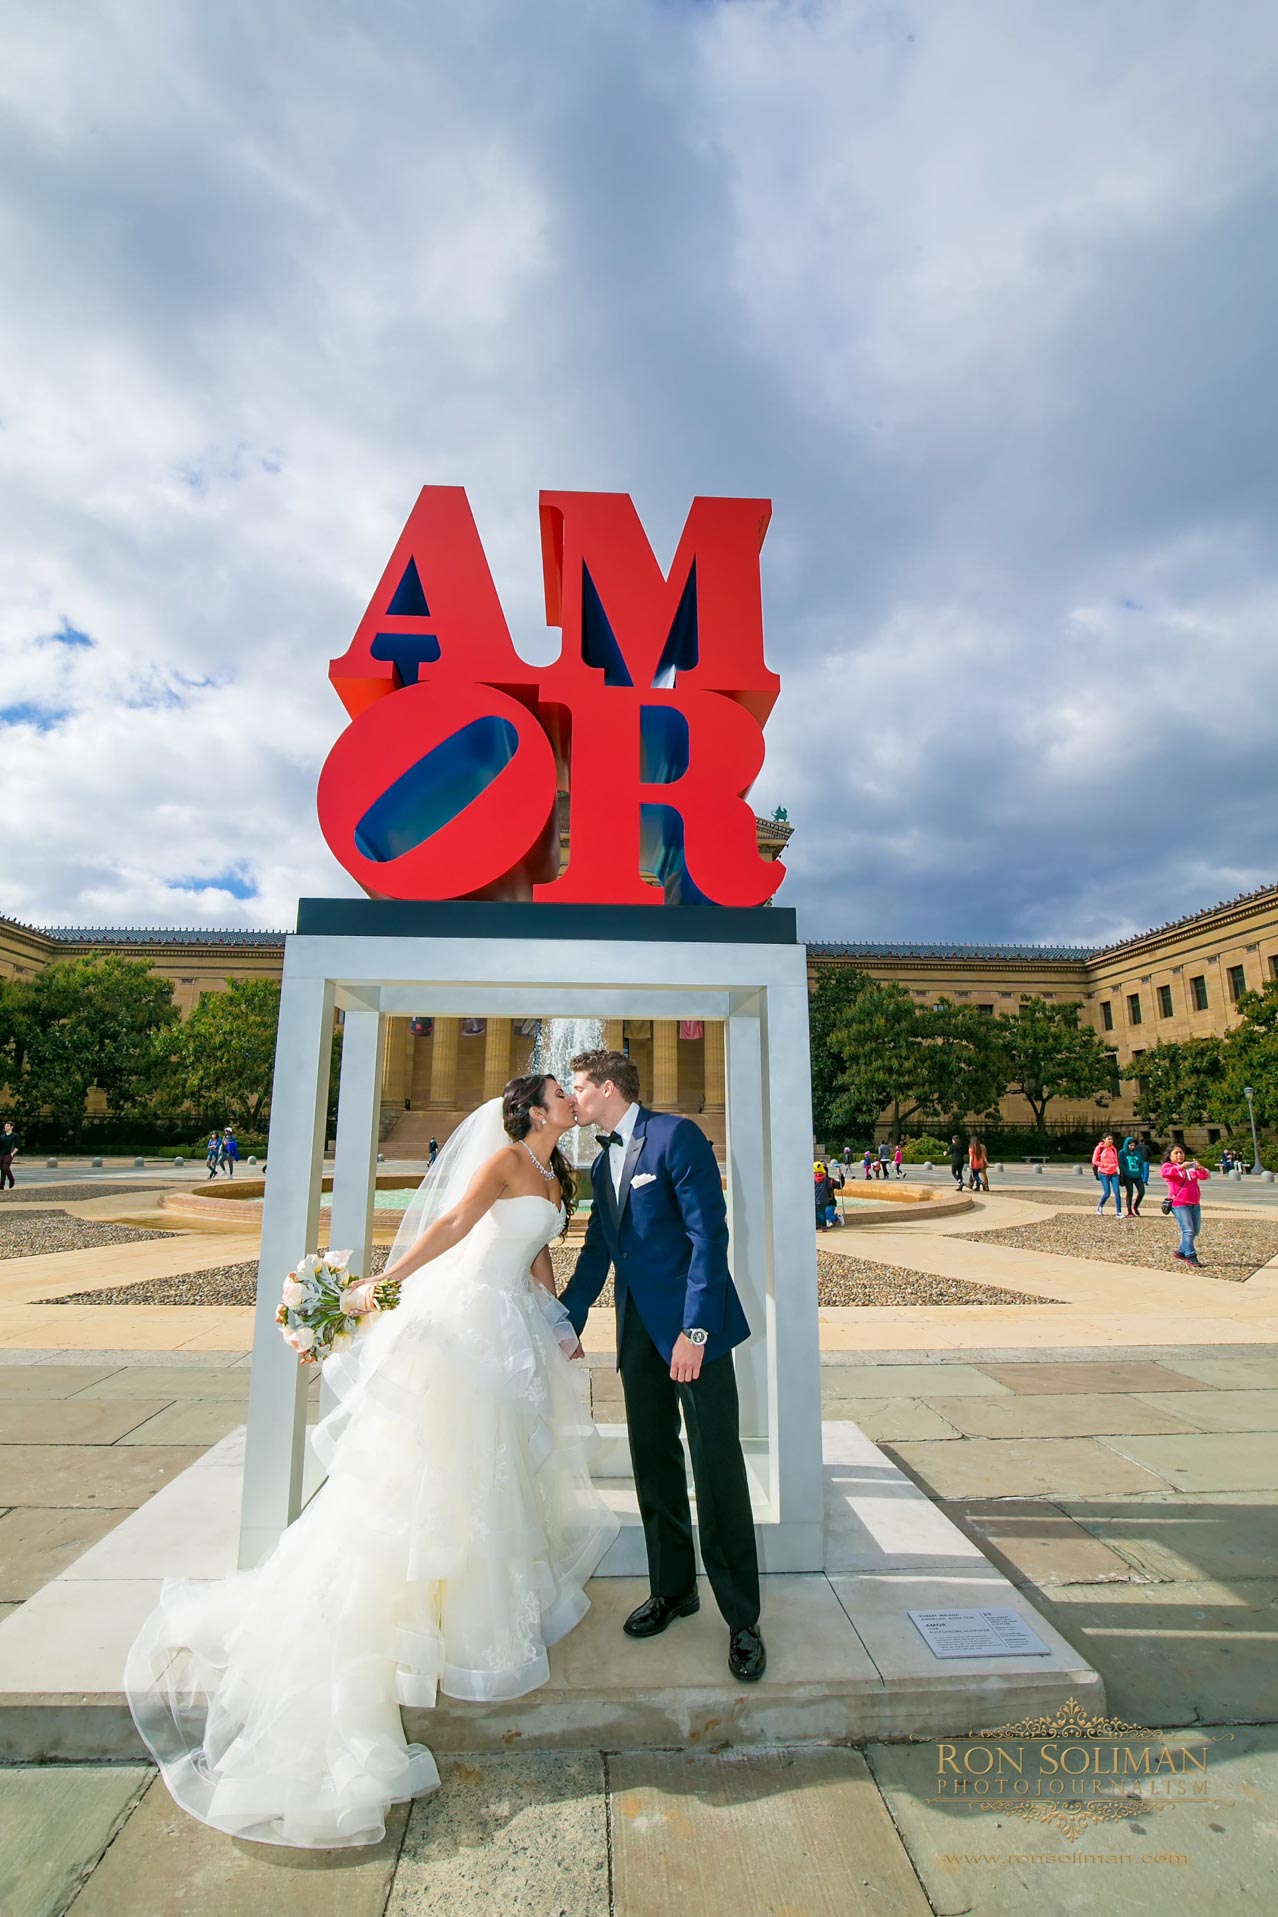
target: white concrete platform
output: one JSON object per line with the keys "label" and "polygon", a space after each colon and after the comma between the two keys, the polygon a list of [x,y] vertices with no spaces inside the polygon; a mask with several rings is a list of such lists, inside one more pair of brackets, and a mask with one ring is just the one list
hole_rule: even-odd
{"label": "white concrete platform", "polygon": [[[591,1582],[592,1611],[551,1654],[551,1681],[523,1699],[488,1707],[442,1699],[436,1710],[407,1713],[410,1734],[442,1751],[639,1748],[860,1740],[958,1734],[1053,1710],[1071,1696],[1095,1713],[1105,1710],[1101,1678],[907,1476],[851,1422],[823,1424],[827,1534],[825,1572],[765,1575],[762,1623],[770,1661],[763,1681],[743,1686],[726,1670],[727,1634],[704,1579],[700,1614],[643,1643],[625,1638],[620,1621],[647,1593],[646,1577],[600,1576]],[[236,1564],[245,1433],[234,1431],[0,1624],[0,1764],[138,1757],[141,1748],[119,1688],[124,1655],[166,1576],[216,1578]],[[1048,1656],[937,1661],[907,1616],[910,1608],[1007,1607],[1024,1616],[1049,1650]],[[627,1516],[632,1488],[615,1476],[600,1481]]]}

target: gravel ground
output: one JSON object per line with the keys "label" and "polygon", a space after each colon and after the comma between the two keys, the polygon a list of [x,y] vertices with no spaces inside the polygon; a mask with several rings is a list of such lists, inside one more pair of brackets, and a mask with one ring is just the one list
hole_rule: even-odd
{"label": "gravel ground", "polygon": [[127,1183],[104,1181],[61,1184],[53,1181],[24,1187],[19,1176],[17,1187],[0,1194],[0,1208],[16,1205],[78,1202],[103,1197],[138,1196],[160,1190],[179,1190],[183,1188],[171,1184],[150,1185],[140,1182]]}
{"label": "gravel ground", "polygon": [[[1095,1212],[1098,1188],[1094,1180],[1079,1180],[1076,1188],[1062,1189],[1025,1189],[1000,1185],[995,1177],[993,1188],[994,1195],[1047,1208],[1089,1210]],[[1148,1187],[1143,1204],[1145,1216],[1156,1214],[1166,1188],[1156,1172]],[[1214,1203],[1209,1194],[1204,1206],[1204,1212],[1219,1211],[1227,1215],[1233,1211],[1233,1205]]]}
{"label": "gravel ground", "polygon": [[[971,1241],[1010,1246],[1041,1253],[1081,1257],[1130,1266],[1164,1270],[1179,1269],[1172,1255],[1180,1239],[1174,1219],[1165,1216],[1146,1198],[1147,1210],[1136,1220],[1118,1222],[1111,1208],[1104,1218],[1096,1216],[1094,1204],[1039,1223],[955,1234]],[[1223,1208],[1205,1220],[1198,1248],[1205,1274],[1225,1281],[1244,1282],[1278,1253],[1278,1221],[1228,1215]]]}
{"label": "gravel ground", "polygon": [[180,1234],[169,1231],[151,1230],[78,1218],[58,1209],[43,1209],[32,1206],[9,1214],[0,1213],[0,1260],[5,1260],[172,1237]]}
{"label": "gravel ground", "polygon": [[[1007,1290],[926,1274],[905,1272],[864,1259],[841,1256],[818,1250],[818,1303],[823,1306],[889,1305],[1042,1304],[1062,1301],[1020,1295]],[[219,1268],[162,1278],[135,1285],[88,1291],[42,1302],[57,1304],[254,1305],[257,1273],[256,1263],[242,1263]],[[561,1289],[574,1268],[576,1249],[557,1245],[551,1249],[557,1283]],[[374,1274],[385,1268],[389,1248],[375,1247],[372,1260]],[[613,1304],[613,1285],[610,1277],[597,1303],[606,1307]]]}

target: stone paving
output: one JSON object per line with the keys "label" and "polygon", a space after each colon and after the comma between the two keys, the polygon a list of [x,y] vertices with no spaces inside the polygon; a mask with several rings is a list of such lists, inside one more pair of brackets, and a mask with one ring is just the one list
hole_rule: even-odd
{"label": "stone paving", "polygon": [[[822,1378],[825,1415],[855,1417],[1105,1676],[1110,1713],[1133,1724],[1215,1738],[1212,1804],[1181,1804],[1075,1838],[1013,1816],[972,1816],[936,1801],[937,1745],[902,1743],[855,1749],[558,1753],[445,1759],[441,1793],[395,1814],[385,1843],[370,1853],[302,1855],[229,1842],[178,1813],[145,1767],[72,1765],[0,1772],[0,1908],[7,1917],[165,1917],[171,1912],[461,1913],[649,1917],[690,1906],[709,1913],[791,1912],[834,1917],[896,1905],[902,1912],[1073,1912],[1084,1892],[1128,1912],[1157,1911],[1169,1895],[1191,1913],[1264,1907],[1277,1889],[1269,1834],[1278,1779],[1278,1448],[1269,1439],[1278,1403],[1278,1346],[1078,1352],[1066,1360],[973,1351],[957,1362],[828,1354]],[[242,1415],[248,1371],[235,1359],[80,1364],[53,1352],[1,1365],[0,1467],[12,1490],[32,1453],[63,1453],[61,1472],[42,1462],[29,1498],[0,1517],[0,1590],[20,1602],[162,1480],[133,1476],[134,1464],[186,1460]],[[598,1361],[590,1374],[600,1415],[621,1415],[616,1373]]]}
{"label": "stone paving", "polygon": [[[1218,1287],[1210,1304],[1183,1276],[888,1227],[845,1234],[889,1268],[919,1268],[1020,1292],[1017,1308],[978,1307],[822,1311],[824,1415],[857,1421],[1103,1674],[1112,1715],[1180,1739],[1210,1741],[1211,1801],[1170,1803],[1071,1837],[1056,1826],[937,1799],[938,1746],[518,1754],[441,1760],[442,1791],[394,1814],[383,1845],[370,1852],[303,1854],[229,1842],[176,1811],[148,1768],[133,1764],[0,1769],[0,1909],[5,1917],[168,1917],[169,1912],[661,1917],[686,1906],[731,1917],[853,1917],[894,1905],[903,1913],[1236,1912],[1271,1907],[1278,1896],[1278,1284],[1265,1270],[1244,1286]],[[9,1263],[0,1284],[0,1606],[10,1608],[39,1589],[242,1417],[249,1375],[239,1308],[31,1305],[39,1297],[165,1279],[183,1269],[251,1261],[251,1243],[198,1236]],[[600,1417],[624,1416],[606,1325],[591,1323],[591,1391]],[[1042,1219],[1046,1191],[986,1203],[989,1223]],[[1227,1289],[1246,1300],[1224,1313],[1215,1301]]]}

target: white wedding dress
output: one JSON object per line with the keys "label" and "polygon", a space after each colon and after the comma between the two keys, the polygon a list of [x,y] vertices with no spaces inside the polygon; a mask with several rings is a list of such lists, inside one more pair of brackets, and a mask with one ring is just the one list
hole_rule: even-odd
{"label": "white wedding dress", "polygon": [[323,1368],[340,1401],[312,1436],[329,1478],[262,1566],[212,1583],[170,1581],[129,1654],[124,1683],[133,1715],[176,1801],[199,1819],[231,1835],[308,1848],[379,1842],[388,1806],[435,1789],[440,1779],[429,1749],[405,1739],[399,1706],[432,1707],[437,1696],[485,1702],[520,1697],[548,1680],[547,1652],[590,1608],[583,1586],[619,1530],[618,1521],[590,1481],[586,1451],[594,1436],[585,1366],[569,1361],[549,1321],[565,1315],[530,1279],[531,1260],[563,1227],[563,1211],[544,1196],[499,1199],[459,1247],[405,1280],[400,1304]]}

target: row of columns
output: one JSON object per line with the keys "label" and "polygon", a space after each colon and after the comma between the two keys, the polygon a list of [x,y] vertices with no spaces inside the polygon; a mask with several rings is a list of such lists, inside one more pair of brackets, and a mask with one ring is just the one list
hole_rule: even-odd
{"label": "row of columns", "polygon": [[[452,1110],[456,1104],[461,1019],[439,1016],[434,1020],[429,1099],[429,1110]],[[652,1024],[652,1081],[650,1096],[654,1110],[678,1109],[678,1021],[654,1020]],[[513,1021],[508,1018],[487,1018],[484,1045],[483,1098],[498,1096],[511,1075]],[[722,1114],[725,1101],[724,1030],[722,1023],[710,1020],[704,1026],[705,1108],[707,1114]],[[604,1022],[603,1043],[608,1050],[622,1050],[624,1021],[615,1019]],[[387,1034],[389,1068],[392,1033]]]}

